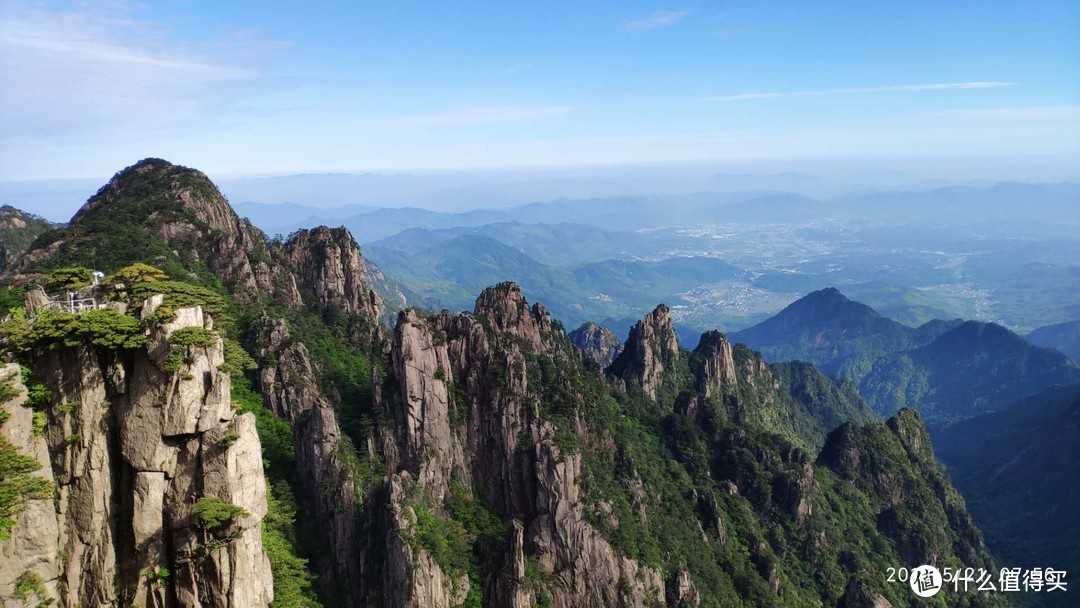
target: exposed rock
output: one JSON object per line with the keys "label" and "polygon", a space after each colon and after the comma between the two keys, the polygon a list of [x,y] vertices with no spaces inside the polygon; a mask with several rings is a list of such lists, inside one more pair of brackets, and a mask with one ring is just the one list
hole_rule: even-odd
{"label": "exposed rock", "polygon": [[433,557],[424,549],[408,541],[416,535],[417,517],[413,507],[409,505],[411,495],[415,490],[415,483],[407,471],[393,476],[390,481],[390,526],[387,549],[387,575],[384,588],[387,606],[406,608],[450,608],[461,605],[468,593],[470,582],[466,573],[462,572],[454,579],[442,570]]}
{"label": "exposed rock", "polygon": [[[51,496],[29,499],[14,519],[14,526],[9,530],[10,538],[0,542],[0,606],[22,606],[21,602],[13,596],[18,580],[25,576],[38,576],[42,582],[43,597],[32,598],[34,606],[39,601],[59,599],[58,585],[62,568],[59,558],[59,541],[61,532]],[[21,454],[33,458],[41,467],[32,474],[49,482],[53,480],[45,437],[35,436],[33,429],[33,411],[26,407],[27,390],[20,378],[20,367],[16,364],[7,364],[0,368],[0,381],[15,389],[15,395],[0,405],[0,409],[8,418],[0,426],[0,441],[7,441]]]}
{"label": "exposed rock", "polygon": [[656,397],[657,391],[664,382],[665,372],[672,371],[680,355],[679,346],[668,307],[660,305],[632,328],[622,351],[608,370],[615,375],[627,381],[637,381],[645,393],[652,398]]}
{"label": "exposed rock", "polygon": [[485,319],[496,333],[507,333],[522,340],[538,351],[543,348],[543,340],[552,328],[551,318],[544,305],[537,303],[530,308],[522,294],[520,286],[512,282],[504,282],[483,291],[476,301],[474,312],[476,317]]}
{"label": "exposed rock", "polygon": [[674,584],[672,585],[674,594],[674,602],[671,608],[699,608],[701,601],[700,595],[692,580],[688,572],[680,569],[676,574]]}
{"label": "exposed rock", "polygon": [[283,257],[296,274],[301,294],[309,294],[313,301],[307,303],[323,307],[334,304],[342,306],[347,311],[362,311],[375,320],[380,314],[379,296],[368,286],[366,281],[369,265],[364,262],[358,245],[348,230],[344,228],[331,229],[324,226],[309,230],[305,229],[297,232],[282,248]]}
{"label": "exposed rock", "polygon": [[723,334],[715,330],[704,333],[694,353],[696,364],[694,371],[697,382],[697,390],[703,397],[708,398],[717,389],[726,385],[733,385],[737,383],[737,377],[732,346]]}
{"label": "exposed rock", "polygon": [[[84,346],[46,350],[33,360],[33,369],[52,391],[45,436],[57,489],[56,507],[38,526],[59,528],[56,551],[66,554],[59,600],[67,605],[101,606],[110,604],[202,608],[267,606],[273,599],[272,576],[262,547],[260,526],[267,508],[261,449],[252,414],[235,417],[230,403],[230,376],[218,369],[224,358],[220,337],[207,346],[189,347],[177,372],[165,372],[160,365],[172,347],[167,338],[180,327],[212,328],[211,320],[198,307],[178,309],[169,324],[151,326],[146,347],[128,351],[100,351]],[[202,497],[215,497],[244,509],[245,515],[232,523],[224,536],[202,529],[191,513],[192,506]],[[166,583],[157,582],[151,575],[163,568],[173,573]],[[153,308],[161,299],[154,299],[143,306]]]}
{"label": "exposed rock", "polygon": [[869,585],[857,578],[853,578],[849,583],[842,599],[841,608],[893,608],[892,604],[884,597],[871,589]]}
{"label": "exposed rock", "polygon": [[331,589],[343,605],[359,605],[364,581],[359,523],[356,514],[359,508],[355,480],[348,471],[341,432],[333,406],[319,392],[311,359],[306,347],[291,338],[285,320],[264,318],[260,320],[260,356],[277,362],[276,366],[259,369],[258,386],[266,404],[276,415],[293,423],[293,439],[297,473],[297,494],[309,510],[313,521],[312,528],[318,531],[325,548],[311,564],[327,589]]}
{"label": "exposed rock", "polygon": [[611,330],[592,322],[587,322],[568,334],[571,342],[600,364],[604,368],[610,366],[622,350],[622,344]]}

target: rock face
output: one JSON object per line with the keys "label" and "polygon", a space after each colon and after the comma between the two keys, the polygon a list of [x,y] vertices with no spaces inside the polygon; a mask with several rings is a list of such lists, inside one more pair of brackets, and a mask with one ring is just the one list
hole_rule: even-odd
{"label": "rock face", "polygon": [[[273,600],[272,577],[262,546],[260,524],[267,508],[261,449],[253,414],[236,415],[231,407],[229,375],[217,368],[225,361],[220,337],[203,346],[175,347],[168,339],[181,328],[205,329],[212,323],[199,307],[177,309],[171,322],[149,324],[146,346],[130,351],[99,350],[91,345],[46,349],[33,359],[32,370],[51,392],[43,437],[32,448],[39,458],[48,456],[46,473],[56,485],[57,500],[45,507],[34,501],[22,516],[31,518],[12,540],[27,545],[22,535],[33,534],[41,551],[52,555],[56,563],[42,555],[33,566],[44,581],[48,596],[67,606],[141,605],[204,608],[211,606],[244,607],[266,606]],[[198,506],[210,500],[235,506],[235,514],[227,521],[211,527],[198,514]],[[163,362],[173,348],[184,348],[177,371],[164,371]],[[150,316],[161,301],[157,297],[145,303],[143,313]],[[18,557],[25,561],[35,554],[21,549]]]}
{"label": "rock face", "polygon": [[611,330],[592,322],[587,322],[569,334],[571,342],[600,364],[604,368],[610,366],[622,350],[622,344]]}
{"label": "rock face", "polygon": [[884,597],[870,589],[864,582],[854,579],[848,585],[842,601],[841,608],[893,608],[892,604]]}
{"label": "rock face", "polygon": [[292,338],[284,320],[263,317],[258,330],[263,346],[260,357],[278,362],[275,366],[261,369],[258,375],[258,388],[268,408],[278,416],[292,423],[297,475],[297,492],[306,505],[324,547],[313,566],[325,585],[343,605],[358,605],[363,580],[361,566],[363,555],[358,549],[361,545],[356,514],[359,507],[354,479],[347,472],[347,456],[342,449],[342,434],[334,408],[319,391],[311,358],[306,346]]}
{"label": "rock face", "polygon": [[[527,305],[517,284],[505,283],[484,291],[478,298],[473,316],[442,314],[426,320],[411,310],[400,315],[391,350],[390,384],[399,390],[387,400],[401,433],[396,442],[401,455],[389,484],[390,502],[385,549],[388,558],[381,591],[390,606],[452,607],[460,604],[471,585],[481,585],[504,606],[530,606],[540,593],[555,607],[620,605],[642,607],[664,596],[664,583],[659,573],[621,554],[586,519],[580,497],[581,454],[562,454],[555,440],[556,427],[539,419],[526,366],[528,356],[540,353],[556,359],[580,357],[561,331],[554,328],[544,307]],[[480,581],[464,579],[447,564],[438,562],[424,544],[410,546],[418,501],[441,518],[447,498],[455,492],[483,495],[500,519],[513,521],[500,575]],[[537,588],[525,576],[525,555],[558,584]]]}
{"label": "rock face", "polygon": [[665,373],[673,371],[680,356],[679,345],[668,308],[661,304],[632,328],[621,354],[616,358],[609,371],[628,382],[637,382],[645,394],[655,399],[659,390],[665,379]]}
{"label": "rock face", "polygon": [[697,391],[707,399],[717,389],[727,385],[737,384],[737,377],[732,346],[723,334],[715,330],[704,333],[694,353],[697,363],[695,373],[697,380]]}
{"label": "rock face", "polygon": [[342,306],[345,310],[364,312],[372,318],[378,318],[380,314],[378,296],[365,282],[366,268],[359,247],[347,229],[343,228],[331,229],[324,226],[309,230],[299,230],[283,247],[283,255],[298,277],[314,304],[324,307],[334,304]]}
{"label": "rock face", "polygon": [[[88,203],[69,228],[49,232],[20,263],[75,264],[91,246],[97,255],[131,255],[111,249],[114,236],[167,265],[173,277],[217,275],[245,314],[233,329],[260,367],[248,375],[268,411],[262,411],[239,384],[236,397],[258,412],[259,427],[272,450],[261,452],[254,414],[237,414],[230,402],[236,343],[221,340],[204,309],[156,296],[127,307],[141,314],[137,346],[105,350],[86,338],[33,353],[32,367],[52,394],[37,414],[19,405],[29,394],[12,366],[0,370],[14,388],[3,407],[0,437],[25,455],[47,492],[29,497],[0,553],[0,604],[25,607],[13,594],[33,583],[33,605],[55,599],[59,606],[258,607],[273,602],[272,580],[285,573],[284,600],[307,582],[298,561],[271,574],[259,532],[268,509],[263,457],[275,487],[287,483],[296,499],[297,534],[310,542],[292,547],[278,508],[263,530],[308,561],[324,605],[388,608],[535,607],[567,608],[828,605],[883,606],[898,599],[877,580],[857,579],[866,563],[943,562],[993,567],[958,495],[936,467],[924,426],[912,411],[883,424],[839,427],[815,461],[818,443],[798,438],[838,390],[825,378],[767,366],[761,356],[712,332],[693,354],[680,353],[669,311],[661,305],[635,326],[624,350],[604,371],[575,346],[542,305],[527,303],[517,285],[505,282],[482,292],[471,315],[402,309],[391,333],[376,323],[399,304],[388,292],[347,231],[322,228],[299,232],[286,242],[270,242],[234,215],[204,175],[151,158],[123,171]],[[799,410],[795,386],[814,395]],[[964,605],[1000,605],[993,598]]]}
{"label": "rock face", "polygon": [[0,442],[5,442],[20,455],[32,458],[38,469],[30,473],[46,482],[46,492],[27,501],[15,518],[7,540],[0,541],[0,605],[20,606],[21,602],[14,596],[16,586],[31,577],[41,581],[40,593],[31,599],[35,603],[57,597],[63,567],[59,559],[60,522],[51,500],[52,489],[55,485],[46,440],[33,430],[33,411],[26,406],[27,390],[21,380],[20,367],[16,364],[0,366],[0,383],[13,388],[13,395],[0,405]]}

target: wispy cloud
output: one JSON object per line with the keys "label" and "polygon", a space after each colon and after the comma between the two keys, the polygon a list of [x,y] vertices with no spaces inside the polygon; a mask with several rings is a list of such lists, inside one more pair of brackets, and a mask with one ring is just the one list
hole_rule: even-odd
{"label": "wispy cloud", "polygon": [[365,125],[401,127],[428,127],[521,122],[566,116],[580,107],[572,105],[492,105],[488,106],[465,106],[434,113],[359,119],[357,123]]}
{"label": "wispy cloud", "polygon": [[75,10],[43,10],[30,3],[20,7],[16,1],[0,12],[0,81],[5,82],[5,94],[0,97],[0,140],[39,141],[56,136],[100,141],[139,137],[165,129],[184,131],[213,122],[206,117],[219,116],[263,78],[260,64],[280,47],[243,34],[230,36],[230,40],[193,41],[176,38],[152,23],[136,18],[137,8],[122,2],[95,4],[76,3]]}
{"label": "wispy cloud", "polygon": [[691,10],[677,10],[672,11],[657,13],[645,18],[634,20],[624,21],[622,25],[622,29],[628,31],[638,31],[655,29],[673,25],[691,14]]}
{"label": "wispy cloud", "polygon": [[1063,105],[1059,106],[1048,106],[954,110],[920,113],[915,116],[933,118],[1005,120],[1012,121],[1047,121],[1070,120],[1076,123],[1080,123],[1080,105]]}
{"label": "wispy cloud", "polygon": [[873,87],[851,88],[815,91],[781,92],[765,92],[743,93],[711,97],[705,101],[720,102],[765,99],[788,97],[807,97],[856,94],[866,94],[892,92],[934,91],[949,90],[983,89],[1016,86],[1014,82],[982,81],[971,82],[907,84]]}

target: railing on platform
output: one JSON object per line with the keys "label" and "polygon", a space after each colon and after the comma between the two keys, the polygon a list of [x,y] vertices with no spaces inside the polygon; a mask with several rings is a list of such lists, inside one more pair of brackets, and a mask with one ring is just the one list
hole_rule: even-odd
{"label": "railing on platform", "polygon": [[77,298],[73,299],[57,298],[51,300],[42,307],[46,309],[76,314],[98,308],[95,298]]}

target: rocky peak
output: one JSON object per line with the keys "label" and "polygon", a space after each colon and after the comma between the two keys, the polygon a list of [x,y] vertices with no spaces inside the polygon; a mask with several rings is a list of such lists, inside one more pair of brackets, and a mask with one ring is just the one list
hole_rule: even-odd
{"label": "rocky peak", "polygon": [[659,387],[663,384],[665,372],[673,369],[680,356],[679,346],[669,310],[665,305],[661,304],[633,327],[621,353],[609,369],[613,374],[626,380],[636,379],[645,393],[655,399]]}
{"label": "rocky peak", "polygon": [[365,281],[366,267],[359,246],[349,231],[343,227],[333,229],[323,226],[317,228],[300,230],[282,247],[283,257],[296,273],[302,292],[309,294],[321,308],[336,303],[351,312],[364,311],[374,318],[379,316],[379,298]]}
{"label": "rocky peak", "polygon": [[698,346],[694,351],[694,358],[696,362],[694,371],[697,382],[697,391],[707,399],[714,390],[726,384],[735,384],[737,380],[736,370],[732,347],[725,335],[718,331],[714,330],[703,334]]}
{"label": "rocky peak", "polygon": [[202,172],[155,158],[148,158],[120,171],[79,209],[70,222],[76,226],[89,223],[104,216],[119,216],[135,211],[149,210],[145,219],[154,220],[156,214],[174,215],[174,220],[184,216],[213,230],[236,236],[240,233],[240,220],[213,182]]}
{"label": "rocky peak", "polygon": [[916,410],[909,408],[903,408],[886,422],[889,429],[897,436],[907,452],[913,457],[933,463],[933,450],[928,432],[922,418]]}
{"label": "rocky peak", "polygon": [[592,322],[586,322],[569,334],[570,341],[605,368],[611,365],[622,350],[622,344],[611,330],[607,328]]}
{"label": "rocky peak", "polygon": [[482,292],[476,301],[474,309],[475,316],[486,321],[490,328],[497,333],[507,333],[521,339],[532,346],[534,350],[540,350],[546,336],[550,333],[552,326],[550,315],[544,306],[538,303],[530,307],[522,294],[520,286],[513,282],[503,282]]}

